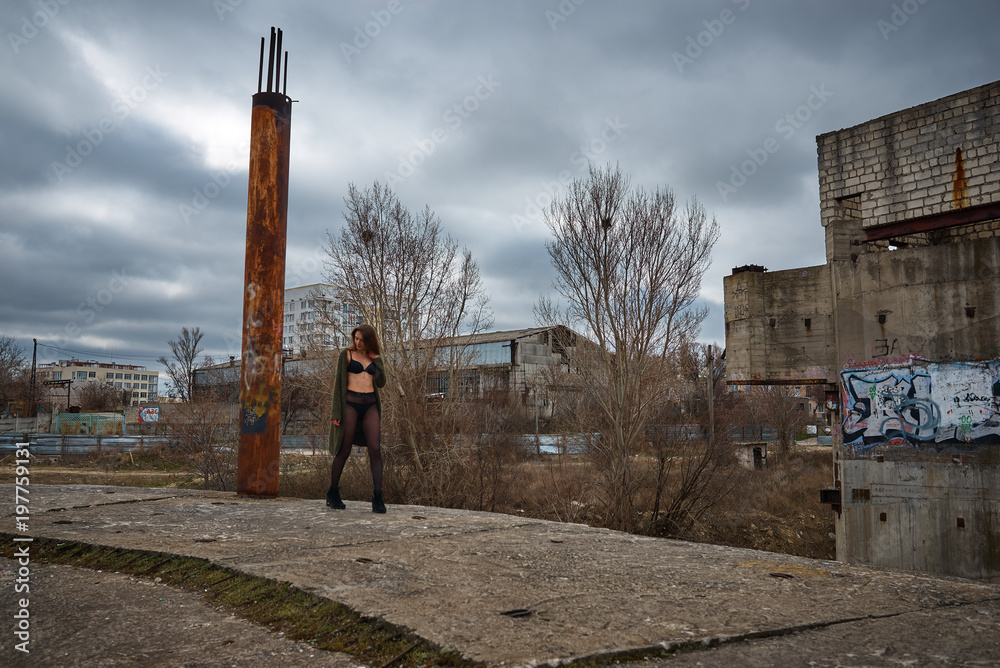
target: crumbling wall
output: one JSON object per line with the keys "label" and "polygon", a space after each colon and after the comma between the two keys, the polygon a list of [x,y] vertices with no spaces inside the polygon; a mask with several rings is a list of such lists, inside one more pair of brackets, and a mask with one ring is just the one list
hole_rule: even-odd
{"label": "crumbling wall", "polygon": [[767,273],[738,273],[725,278],[728,381],[805,380],[823,375],[829,383],[839,383],[840,406],[831,392],[828,405],[841,411],[834,428],[834,502],[837,513],[837,555],[844,561],[978,578],[1000,583],[1000,159],[996,138],[1000,124],[1000,81],[817,137],[821,216],[826,235],[827,265]]}
{"label": "crumbling wall", "polygon": [[822,221],[827,233],[827,255],[831,273],[842,414],[835,445],[835,479],[841,491],[837,523],[837,555],[843,561],[1000,581],[1000,374],[1000,228],[993,205],[1000,203],[1000,162],[995,142],[1000,96],[1000,81],[817,138]]}
{"label": "crumbling wall", "polygon": [[727,379],[732,385],[744,381],[759,383],[766,381],[835,383],[836,377],[833,319],[829,267],[825,265],[775,272],[744,271],[724,278],[727,358]]}
{"label": "crumbling wall", "polygon": [[1000,237],[988,238],[922,247],[904,248],[892,252],[860,254],[856,259],[831,264],[836,290],[836,325],[839,337],[838,368],[843,369],[870,363],[899,362],[911,355],[941,363],[986,360],[1000,357]]}
{"label": "crumbling wall", "polygon": [[[837,527],[837,559],[844,562],[973,578],[1000,584],[1000,468],[994,461],[968,460],[960,454],[951,454],[945,462],[916,461],[902,462],[878,458],[846,460],[842,462],[842,518]],[[995,453],[995,446],[985,453]]]}
{"label": "crumbling wall", "polygon": [[1000,202],[1000,162],[995,139],[1000,126],[1000,81],[894,113],[850,128],[817,136],[821,216],[824,227],[845,217],[839,203],[845,198],[858,197],[859,216],[865,229],[964,208]]}

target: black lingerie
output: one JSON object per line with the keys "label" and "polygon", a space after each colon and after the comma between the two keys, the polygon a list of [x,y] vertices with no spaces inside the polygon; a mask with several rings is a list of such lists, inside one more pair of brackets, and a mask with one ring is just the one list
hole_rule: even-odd
{"label": "black lingerie", "polygon": [[376,406],[376,396],[374,392],[364,393],[348,390],[346,396],[346,404],[352,407],[357,412],[358,420],[362,419],[369,408]]}
{"label": "black lingerie", "polygon": [[348,373],[356,374],[367,373],[374,376],[376,369],[374,362],[371,362],[367,367],[363,367],[360,362],[352,358],[347,368]]}

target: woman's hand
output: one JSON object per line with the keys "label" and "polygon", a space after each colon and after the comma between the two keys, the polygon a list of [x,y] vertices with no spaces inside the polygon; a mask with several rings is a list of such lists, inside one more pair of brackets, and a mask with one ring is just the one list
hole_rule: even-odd
{"label": "woman's hand", "polygon": [[341,420],[339,419],[333,419],[332,421],[333,425],[339,427],[341,422]]}

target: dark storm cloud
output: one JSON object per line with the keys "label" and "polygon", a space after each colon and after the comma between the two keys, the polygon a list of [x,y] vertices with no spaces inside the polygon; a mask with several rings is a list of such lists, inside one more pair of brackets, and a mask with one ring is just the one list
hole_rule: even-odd
{"label": "dark storm cloud", "polygon": [[[273,24],[283,28],[289,56],[288,92],[294,98],[287,276],[289,286],[320,281],[326,232],[340,233],[346,185],[391,179],[404,205],[437,210],[447,231],[479,260],[500,329],[532,326],[532,307],[552,279],[539,210],[572,179],[585,176],[588,163],[619,163],[639,187],[671,186],[681,202],[696,195],[718,219],[724,234],[703,284],[703,300],[711,309],[701,339],[724,342],[720,282],[732,267],[754,262],[776,269],[823,262],[814,136],[994,80],[999,47],[993,29],[1000,10],[991,2],[926,0],[815,2],[743,0],[608,3],[571,1],[271,3],[232,0],[155,3],[21,0],[0,6],[0,87],[0,151],[0,284],[11,287],[0,301],[0,332],[75,350],[152,363],[183,325],[202,327],[207,350],[220,358],[239,353],[250,98],[255,89],[259,40]],[[69,356],[47,348],[46,360]],[[128,285],[113,282],[122,270]]]}

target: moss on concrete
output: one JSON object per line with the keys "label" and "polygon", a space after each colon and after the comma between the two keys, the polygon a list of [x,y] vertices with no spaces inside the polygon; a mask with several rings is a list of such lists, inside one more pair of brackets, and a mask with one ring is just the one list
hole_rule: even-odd
{"label": "moss on concrete", "polygon": [[[117,572],[153,579],[161,583],[197,592],[214,605],[223,607],[243,619],[266,626],[290,639],[307,641],[319,649],[348,653],[365,665],[386,667],[451,666],[473,666],[477,664],[417,636],[407,629],[394,626],[382,620],[363,616],[343,605],[299,589],[288,584],[254,576],[214,564],[208,560],[149,551],[122,549],[70,541],[35,538],[31,544],[32,561],[67,565],[94,570]],[[12,556],[16,547],[11,534],[0,534],[0,545],[5,556]]]}

